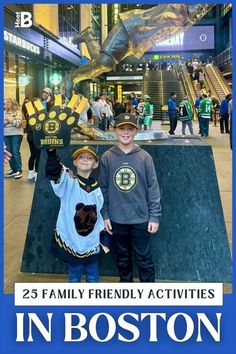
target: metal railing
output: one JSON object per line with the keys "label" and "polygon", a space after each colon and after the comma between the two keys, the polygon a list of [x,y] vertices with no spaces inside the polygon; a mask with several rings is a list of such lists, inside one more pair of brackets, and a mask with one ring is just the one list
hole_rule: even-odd
{"label": "metal railing", "polygon": [[194,103],[196,99],[197,96],[192,84],[192,82],[190,78],[189,74],[186,68],[183,65],[182,70],[182,79],[184,86],[185,90],[187,94],[190,99],[191,104],[194,105]]}
{"label": "metal railing", "polygon": [[216,97],[220,102],[220,97],[217,91],[216,90],[211,78],[209,74],[206,69],[204,69],[205,77],[205,82],[207,86],[207,89],[211,91],[212,97]]}
{"label": "metal railing", "polygon": [[223,67],[221,66],[227,65],[227,64],[232,62],[232,46],[230,46],[214,58],[214,63],[219,67]]}

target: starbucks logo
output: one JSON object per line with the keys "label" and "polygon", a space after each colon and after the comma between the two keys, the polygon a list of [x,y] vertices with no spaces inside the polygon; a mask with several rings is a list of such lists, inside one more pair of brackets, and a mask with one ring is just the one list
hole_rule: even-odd
{"label": "starbucks logo", "polygon": [[130,167],[119,167],[121,168],[117,169],[114,175],[114,181],[116,188],[123,192],[130,192],[136,185],[138,180],[137,175],[134,169]]}

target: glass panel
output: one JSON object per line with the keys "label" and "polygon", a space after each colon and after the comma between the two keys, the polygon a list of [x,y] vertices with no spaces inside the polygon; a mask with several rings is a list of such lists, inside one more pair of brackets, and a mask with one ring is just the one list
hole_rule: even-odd
{"label": "glass panel", "polygon": [[4,99],[13,98],[11,99],[16,99],[16,64],[15,55],[5,52],[5,56],[4,73]]}
{"label": "glass panel", "polygon": [[59,5],[59,36],[70,43],[72,43],[72,40],[76,33],[78,33],[80,30],[79,20],[80,16],[80,5],[72,4],[66,4],[64,5]]}
{"label": "glass panel", "polygon": [[97,4],[95,4],[91,6],[91,26],[96,40],[99,42],[101,41],[101,5]]}

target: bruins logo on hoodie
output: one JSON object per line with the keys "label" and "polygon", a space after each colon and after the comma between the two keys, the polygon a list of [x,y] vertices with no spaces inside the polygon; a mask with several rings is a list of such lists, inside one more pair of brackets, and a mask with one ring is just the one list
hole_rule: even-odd
{"label": "bruins logo on hoodie", "polygon": [[122,166],[115,171],[114,176],[114,183],[117,189],[123,192],[130,192],[136,185],[138,180],[136,172],[134,169],[128,166]]}

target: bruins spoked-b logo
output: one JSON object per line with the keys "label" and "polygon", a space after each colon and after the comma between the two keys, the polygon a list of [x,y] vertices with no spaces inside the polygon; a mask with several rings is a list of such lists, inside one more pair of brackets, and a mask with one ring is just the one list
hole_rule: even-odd
{"label": "bruins spoked-b logo", "polygon": [[123,166],[125,167],[121,167],[115,171],[114,177],[114,181],[115,185],[120,191],[125,192],[129,192],[136,186],[138,178],[137,179],[137,175],[134,169],[128,166]]}
{"label": "bruins spoked-b logo", "polygon": [[44,128],[44,132],[49,135],[52,134],[56,134],[60,131],[61,127],[61,124],[57,121],[53,121],[47,120],[49,121],[46,121],[43,128]]}

